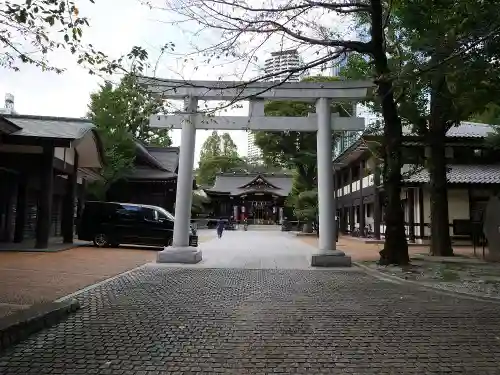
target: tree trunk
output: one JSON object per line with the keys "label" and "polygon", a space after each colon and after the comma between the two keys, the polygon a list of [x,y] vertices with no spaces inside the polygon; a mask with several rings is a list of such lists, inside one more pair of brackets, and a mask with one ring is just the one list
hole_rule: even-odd
{"label": "tree trunk", "polygon": [[430,150],[428,161],[430,196],[431,222],[431,237],[430,250],[432,255],[441,256],[453,256],[453,251],[449,231],[448,199],[447,192],[446,161],[445,153],[446,141],[446,133],[448,129],[448,125],[446,119],[446,114],[449,107],[449,93],[444,74],[443,75],[439,68],[433,76],[433,82],[431,82],[431,104],[430,119],[428,137],[428,143]]}
{"label": "tree trunk", "polygon": [[402,134],[402,127],[393,93],[393,86],[386,54],[385,47],[383,22],[384,22],[381,0],[372,0],[372,26],[371,30],[372,44],[372,52],[377,74],[378,94],[381,101],[384,124],[383,142],[384,164],[383,182],[385,202],[385,222],[386,228],[384,248],[380,253],[380,264],[392,264],[405,265],[409,263],[408,246],[405,233],[404,222],[404,215],[401,203],[401,169],[402,163],[401,156]]}

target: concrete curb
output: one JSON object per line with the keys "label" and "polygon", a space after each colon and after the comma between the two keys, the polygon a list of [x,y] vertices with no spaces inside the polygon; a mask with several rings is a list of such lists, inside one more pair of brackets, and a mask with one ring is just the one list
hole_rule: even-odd
{"label": "concrete curb", "polygon": [[63,320],[70,314],[80,309],[80,303],[75,299],[69,299],[63,302],[55,302],[36,304],[26,309],[14,313],[0,319],[0,352],[20,342],[25,339],[30,335],[41,330],[55,325]]}
{"label": "concrete curb", "polygon": [[493,297],[487,296],[464,292],[450,291],[437,288],[427,284],[422,284],[418,282],[411,280],[406,280],[399,277],[385,274],[379,271],[373,269],[358,262],[353,262],[353,265],[362,269],[366,273],[380,280],[397,284],[407,284],[415,286],[420,290],[431,291],[440,294],[452,297],[456,297],[468,299],[483,302],[487,302],[496,304],[500,304],[500,297]]}

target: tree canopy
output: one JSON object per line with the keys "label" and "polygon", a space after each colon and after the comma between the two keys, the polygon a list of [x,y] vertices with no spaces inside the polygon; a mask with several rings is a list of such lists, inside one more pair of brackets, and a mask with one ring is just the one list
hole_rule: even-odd
{"label": "tree canopy", "polygon": [[211,135],[207,138],[201,148],[199,165],[196,175],[197,184],[208,186],[212,186],[215,180],[217,173],[226,172],[235,168],[240,167],[244,164],[243,159],[239,156],[236,145],[228,133],[223,133],[221,137],[217,131],[213,131]]}
{"label": "tree canopy", "polygon": [[133,169],[135,157],[135,142],[139,141],[147,145],[170,146],[171,142],[168,130],[164,129],[151,129],[149,125],[149,116],[163,111],[163,104],[157,101],[147,92],[138,85],[134,76],[130,74],[123,77],[119,84],[114,86],[110,83],[103,84],[98,92],[91,94],[88,117],[93,121],[102,139],[105,151],[106,165],[102,172],[103,181],[96,183],[93,190],[94,194],[102,198],[110,184],[122,178]]}
{"label": "tree canopy", "polygon": [[[19,0],[15,1],[3,1],[0,5],[0,43],[2,47],[0,54],[0,66],[17,72],[24,63],[31,64],[45,71],[63,72],[65,69],[48,60],[50,53],[57,50],[66,50],[75,56],[78,63],[87,67],[92,74],[99,72],[112,73],[119,69],[123,69],[123,63],[127,60],[133,61],[136,69],[143,70],[148,56],[147,51],[139,46],[133,47],[129,53],[117,59],[111,59],[104,53],[95,49],[91,44],[84,43],[82,39],[85,29],[89,27],[89,20],[82,15],[75,1],[71,0]],[[95,0],[86,0],[93,4]],[[172,47],[169,42],[166,47]]]}
{"label": "tree canopy", "polygon": [[[453,255],[448,227],[448,208],[446,179],[445,136],[450,127],[457,125],[485,106],[491,96],[498,96],[498,64],[497,53],[499,22],[489,22],[491,15],[499,12],[496,1],[484,1],[480,6],[470,1],[448,0],[437,3],[430,0],[391,1],[391,13],[387,23],[386,40],[398,111],[404,124],[413,127],[414,131],[424,137],[430,149],[424,165],[429,169],[431,200],[431,253],[438,255]],[[348,78],[359,78],[373,75],[371,62],[359,55],[353,55],[343,73]],[[358,26],[365,31],[371,27],[370,20],[358,16]],[[374,111],[382,111],[378,97],[370,105]]]}

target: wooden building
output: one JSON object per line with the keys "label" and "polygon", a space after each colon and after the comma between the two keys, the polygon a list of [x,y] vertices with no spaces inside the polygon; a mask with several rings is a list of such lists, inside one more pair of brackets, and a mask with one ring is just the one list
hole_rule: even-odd
{"label": "wooden building", "polygon": [[[464,122],[458,126],[451,128],[447,134],[446,146],[448,190],[449,222],[450,234],[454,239],[470,238],[473,227],[481,228],[482,214],[489,197],[497,191],[500,186],[500,154],[485,145],[485,139],[493,129],[490,125]],[[342,233],[352,233],[357,229],[363,228],[378,240],[385,234],[384,215],[381,199],[383,192],[380,170],[376,165],[372,152],[380,145],[380,135],[363,134],[345,147],[334,160],[337,203],[337,215],[340,221],[340,228]],[[424,239],[430,237],[430,194],[428,185],[429,177],[427,170],[423,167],[427,151],[423,138],[406,131],[403,143],[403,185],[401,200],[404,209],[406,232],[409,240]],[[365,231],[359,230],[360,235]]]}
{"label": "wooden building", "polygon": [[113,184],[107,192],[107,201],[114,201],[153,205],[162,207],[174,213],[179,155],[179,147],[162,147],[146,146],[139,142],[136,142],[136,153],[135,166],[133,170],[121,180]]}
{"label": "wooden building", "polygon": [[227,218],[231,217],[235,220],[240,221],[246,217],[251,224],[278,224],[282,222],[285,199],[291,191],[293,178],[290,174],[280,173],[252,173],[231,172],[227,173],[222,173],[217,176],[213,187],[204,190],[211,200],[212,211],[210,216]]}
{"label": "wooden building", "polygon": [[99,171],[103,165],[103,149],[98,135],[93,125],[89,120],[83,119],[18,115],[1,115],[0,120],[0,240],[4,242],[14,242],[18,243],[34,238],[35,248],[47,248],[51,237],[63,237],[64,242],[72,243],[78,198],[82,196],[85,182],[99,178]]}

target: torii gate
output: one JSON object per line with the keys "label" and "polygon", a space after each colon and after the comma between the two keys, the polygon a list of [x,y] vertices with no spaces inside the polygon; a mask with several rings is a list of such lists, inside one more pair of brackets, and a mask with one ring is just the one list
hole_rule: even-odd
{"label": "torii gate", "polygon": [[[333,175],[331,131],[360,131],[364,129],[364,119],[352,117],[345,118],[331,113],[330,102],[356,102],[366,98],[369,89],[373,88],[373,83],[368,81],[349,81],[284,83],[277,86],[275,83],[253,83],[222,81],[186,81],[139,77],[139,83],[160,99],[176,99],[185,101],[185,111],[172,115],[153,115],[150,119],[150,127],[182,129],[179,162],[173,242],[172,246],[158,253],[157,262],[170,263],[196,263],[202,260],[202,253],[199,248],[189,247],[189,231],[192,197],[192,185],[196,129],[203,129],[285,131],[317,131],[317,150],[319,229],[318,253],[312,255],[311,266],[351,266],[351,259],[341,251],[336,250],[336,238],[334,186]],[[292,100],[316,103],[316,113],[305,117],[265,117],[264,112],[264,104],[265,100]],[[210,116],[197,112],[198,100],[207,101],[221,101],[250,100],[250,116]]]}

